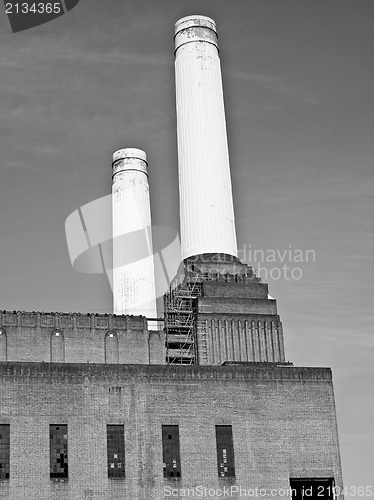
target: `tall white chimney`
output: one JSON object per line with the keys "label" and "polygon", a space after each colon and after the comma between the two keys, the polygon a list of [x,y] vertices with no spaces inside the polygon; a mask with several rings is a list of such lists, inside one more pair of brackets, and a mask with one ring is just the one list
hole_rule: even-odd
{"label": "tall white chimney", "polygon": [[203,16],[190,16],[180,19],[175,26],[175,58],[177,126],[180,202],[180,214],[182,259],[205,253],[222,253],[237,257],[237,248],[225,116],[220,63],[215,22],[210,18]]}
{"label": "tall white chimney", "polygon": [[151,219],[149,189],[147,167],[147,158],[144,151],[134,148],[127,148],[114,152],[113,157],[112,212],[113,216],[113,281],[112,285],[113,295],[113,306],[115,314],[143,315],[149,318],[157,318],[156,305],[154,269],[151,229]]}

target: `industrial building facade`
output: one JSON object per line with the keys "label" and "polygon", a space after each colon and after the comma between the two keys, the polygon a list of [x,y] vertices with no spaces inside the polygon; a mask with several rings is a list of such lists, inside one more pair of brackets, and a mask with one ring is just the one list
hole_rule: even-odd
{"label": "industrial building facade", "polygon": [[[139,302],[144,294],[147,311],[155,311],[153,299],[153,263],[149,260],[138,284],[136,269],[121,260],[128,249],[116,247],[113,261],[121,261],[113,272],[115,310],[126,314],[94,314],[0,311],[0,500],[80,500],[84,499],[139,500],[174,498],[194,498],[341,499],[342,477],[331,369],[298,367],[286,361],[282,326],[275,301],[268,293],[268,288],[249,267],[237,258],[236,240],[221,79],[215,22],[205,16],[189,16],[176,23],[176,64],[179,173],[180,177],[182,268],[164,296],[164,328],[155,328],[154,319],[139,315]],[[150,225],[146,154],[133,147],[114,153],[114,236]],[[196,185],[197,174],[210,180],[210,189],[203,198]],[[134,216],[125,196],[131,195],[140,210]]]}
{"label": "industrial building facade", "polygon": [[[341,473],[331,373],[330,369],[300,368],[279,365],[174,366],[25,363],[9,362],[1,364],[1,455],[7,475],[0,482],[0,498],[23,499],[80,499],[84,498],[131,499],[164,498],[170,488],[181,490],[201,486],[217,491],[224,486],[235,486],[248,490],[261,489],[266,491],[265,498],[275,498],[270,489],[279,491],[275,497],[280,498],[293,479],[306,480],[311,478],[330,481],[341,487]],[[217,429],[220,425],[232,431],[232,451],[226,466],[223,455],[217,455]],[[167,443],[162,437],[171,435],[170,426],[179,433],[168,463],[165,456]],[[326,488],[323,494],[311,498],[333,498]],[[6,462],[6,449],[11,452]],[[241,498],[237,493],[231,498]],[[216,463],[220,457],[222,466]]]}
{"label": "industrial building facade", "polygon": [[162,499],[172,495],[182,498],[204,490],[212,498],[219,498],[224,490],[228,498],[256,497],[275,498],[302,498],[301,492],[313,486],[313,498],[334,498],[333,487],[343,488],[331,371],[327,368],[298,368],[285,361],[283,335],[274,299],[268,298],[267,289],[247,266],[221,255],[221,268],[208,255],[186,262],[183,282],[165,294],[165,331],[149,331],[145,317],[129,316],[0,312],[0,378],[0,446],[1,466],[0,499],[79,499],[83,498],[132,499]]}

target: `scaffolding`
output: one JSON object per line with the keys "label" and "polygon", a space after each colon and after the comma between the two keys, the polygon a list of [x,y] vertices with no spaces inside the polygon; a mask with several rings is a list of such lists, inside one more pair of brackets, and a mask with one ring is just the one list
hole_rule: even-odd
{"label": "scaffolding", "polygon": [[168,293],[164,297],[165,330],[166,348],[166,364],[177,364],[190,365],[198,363],[197,342],[197,299],[202,293],[201,277],[197,276],[189,276],[185,281],[176,286],[171,286]]}

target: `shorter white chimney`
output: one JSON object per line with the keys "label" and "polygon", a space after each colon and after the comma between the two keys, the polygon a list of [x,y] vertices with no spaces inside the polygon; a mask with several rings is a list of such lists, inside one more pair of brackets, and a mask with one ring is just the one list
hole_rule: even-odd
{"label": "shorter white chimney", "polygon": [[[147,158],[145,152],[135,148],[127,148],[114,152],[113,158],[112,210],[113,218],[113,281],[112,285],[114,306],[114,314],[143,315],[149,318],[157,318],[155,290],[154,267],[151,231],[151,219],[149,189],[147,167],[148,169]],[[156,323],[152,322],[151,328],[155,328]]]}

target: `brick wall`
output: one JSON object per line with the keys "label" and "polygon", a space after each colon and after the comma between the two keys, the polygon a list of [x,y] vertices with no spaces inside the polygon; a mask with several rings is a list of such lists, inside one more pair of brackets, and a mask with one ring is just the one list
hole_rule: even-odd
{"label": "brick wall", "polygon": [[214,364],[219,365],[226,361],[254,361],[283,362],[285,357],[282,325],[277,312],[276,300],[268,298],[268,292],[267,285],[256,281],[248,282],[239,280],[228,282],[211,280],[202,282],[202,295],[197,298],[198,354],[200,364]]}
{"label": "brick wall", "polygon": [[[0,311],[0,361],[44,362],[61,361],[68,363],[100,363],[111,362],[145,364],[163,364],[165,359],[164,338],[163,332],[152,333],[147,330],[147,320],[141,316],[121,316],[92,314],[62,313],[19,312]],[[116,346],[111,340],[113,333]]]}
{"label": "brick wall", "polygon": [[[105,365],[40,363],[0,363],[0,423],[10,424],[11,452],[10,464],[11,480],[0,482],[0,499],[23,500],[57,500],[108,499],[155,500],[167,498],[164,494],[164,487],[192,488],[198,485],[216,489],[225,486],[236,486],[244,488],[289,488],[289,477],[334,477],[338,486],[342,483],[331,372],[324,368],[298,368],[287,366],[189,366]],[[49,479],[49,424],[68,424],[69,480],[61,483]],[[106,424],[123,424],[125,429],[126,479],[107,479]],[[161,425],[179,425],[182,477],[180,481],[163,479]],[[232,425],[235,457],[236,475],[234,479],[218,479],[215,437],[215,425]],[[282,498],[269,495],[261,498]]]}

